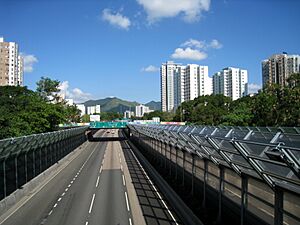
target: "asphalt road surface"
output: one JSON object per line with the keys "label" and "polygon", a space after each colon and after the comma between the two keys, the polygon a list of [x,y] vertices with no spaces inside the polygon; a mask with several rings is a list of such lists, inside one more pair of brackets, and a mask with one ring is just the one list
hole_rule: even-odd
{"label": "asphalt road surface", "polygon": [[[129,225],[133,224],[132,214],[130,200],[132,197],[127,189],[126,176],[124,176],[124,168],[127,168],[120,144],[118,141],[106,141],[89,142],[79,155],[75,158],[62,170],[58,172],[48,181],[43,186],[40,190],[33,194],[30,198],[18,205],[0,220],[0,225],[38,225],[42,224],[53,225],[91,225],[95,224],[116,225]],[[118,131],[111,132],[100,130],[94,136],[100,137],[111,136],[118,137]]]}

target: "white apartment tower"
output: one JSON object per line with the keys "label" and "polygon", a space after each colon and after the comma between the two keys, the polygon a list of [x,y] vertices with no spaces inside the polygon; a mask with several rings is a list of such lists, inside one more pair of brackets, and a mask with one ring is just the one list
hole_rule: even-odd
{"label": "white apartment tower", "polygon": [[80,111],[81,116],[85,115],[86,113],[86,108],[84,104],[76,104],[76,106]]}
{"label": "white apartment tower", "polygon": [[225,68],[221,71],[214,74],[213,79],[213,93],[216,94],[222,94],[225,96],[231,97],[233,101],[234,100],[235,100],[242,97],[247,95],[248,93],[248,74],[247,70],[244,70],[239,68],[227,67],[229,68]]}
{"label": "white apartment tower", "polygon": [[145,113],[149,113],[153,111],[154,110],[150,110],[149,107],[143,105],[139,105],[135,107],[135,116],[138,117],[143,117]]}
{"label": "white apartment tower", "polygon": [[174,109],[175,109],[184,101],[185,97],[185,89],[184,91],[185,83],[185,78],[186,68],[185,66],[177,65],[174,78]]}
{"label": "white apartment tower", "polygon": [[262,74],[263,86],[265,86],[273,84],[278,84],[282,86],[286,86],[287,84],[287,80],[290,75],[294,73],[299,73],[300,71],[300,55],[288,55],[285,53],[281,54],[276,54],[267,59],[262,61]]}
{"label": "white apartment tower", "polygon": [[18,44],[14,42],[5,42],[3,37],[0,37],[0,85],[3,86],[7,85],[14,86],[19,86],[17,85],[23,86],[23,59],[19,54]]}
{"label": "white apartment tower", "polygon": [[208,73],[208,66],[201,66],[194,64],[189,64],[185,66],[169,61],[162,64],[160,72],[161,78],[161,93],[162,111],[175,111],[176,109],[182,102],[192,100],[199,96],[204,95],[208,95],[212,94],[212,78],[209,78]]}
{"label": "white apartment tower", "polygon": [[193,64],[188,64],[185,69],[185,73],[184,78],[185,76],[184,97],[184,101],[187,101],[192,100],[200,96],[207,95],[211,95],[213,91],[212,88],[212,80],[213,79],[208,76],[208,66],[204,66]]}
{"label": "white apartment tower", "polygon": [[175,90],[176,90],[178,90],[178,86],[175,83],[175,81],[178,82],[178,71],[176,74],[177,69],[179,65],[174,63],[173,61],[167,61],[164,65],[163,63],[160,70],[161,78],[161,95],[162,111],[171,111],[174,109],[175,97]]}

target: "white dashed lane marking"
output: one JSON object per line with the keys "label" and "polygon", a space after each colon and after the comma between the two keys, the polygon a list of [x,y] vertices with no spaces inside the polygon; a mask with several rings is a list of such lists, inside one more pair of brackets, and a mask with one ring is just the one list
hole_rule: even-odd
{"label": "white dashed lane marking", "polygon": [[95,197],[95,193],[94,193],[91,201],[89,211],[89,215],[91,213],[93,206]]}
{"label": "white dashed lane marking", "polygon": [[96,183],[96,187],[98,187],[100,177],[98,175]]}
{"label": "white dashed lane marking", "polygon": [[127,192],[125,192],[125,196],[126,202],[127,210],[130,211],[128,199]]}

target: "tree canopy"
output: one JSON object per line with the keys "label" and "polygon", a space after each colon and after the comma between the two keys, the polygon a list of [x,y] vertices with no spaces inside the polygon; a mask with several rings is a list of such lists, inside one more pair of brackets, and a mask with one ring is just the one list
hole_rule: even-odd
{"label": "tree canopy", "polygon": [[201,96],[191,101],[183,102],[176,112],[174,120],[179,121],[186,121],[192,123],[206,125],[220,125],[245,126],[300,126],[300,73],[292,74],[287,80],[287,86],[283,87],[276,85],[266,86],[263,91],[251,97],[247,96],[241,98],[235,101],[231,101],[231,99],[222,95]]}
{"label": "tree canopy", "polygon": [[50,102],[47,96],[50,93],[57,92],[57,89],[53,89],[54,85],[57,88],[59,83],[53,81],[46,77],[47,82],[54,83],[53,87],[48,88],[44,91],[38,87],[36,92],[28,89],[27,87],[13,86],[0,86],[0,139],[44,132],[55,131],[60,123],[64,123],[79,122],[80,118],[79,110],[74,106],[69,106],[64,103],[66,102]]}

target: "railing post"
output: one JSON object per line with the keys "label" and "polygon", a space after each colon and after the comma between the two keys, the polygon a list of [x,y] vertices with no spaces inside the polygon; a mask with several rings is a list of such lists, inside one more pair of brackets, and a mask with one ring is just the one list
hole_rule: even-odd
{"label": "railing post", "polygon": [[241,225],[245,225],[244,224],[246,220],[245,218],[246,214],[246,211],[248,203],[248,199],[247,195],[248,189],[248,178],[245,174],[241,174],[241,181],[242,179],[241,186]]}
{"label": "railing post", "polygon": [[191,154],[192,158],[192,172],[191,187],[191,194],[193,197],[194,193],[194,182],[195,170],[194,172],[195,168],[195,155],[193,154]]}
{"label": "railing post", "polygon": [[6,188],[7,190],[6,185],[6,163],[5,158],[2,165],[3,167],[3,186],[4,190],[3,188],[4,192],[4,197],[6,197]]}
{"label": "railing post", "polygon": [[169,144],[169,170],[170,168],[169,174],[171,178],[172,174],[172,163],[171,156],[172,152],[171,154],[172,148],[171,144],[170,146]]}
{"label": "railing post", "polygon": [[28,167],[27,162],[27,150],[25,153],[25,181],[27,184],[28,178],[28,170],[27,165]]}
{"label": "railing post", "polygon": [[203,196],[202,207],[205,208],[206,206],[206,188],[207,184],[208,172],[208,164],[206,159],[204,159],[204,171],[203,186]]}
{"label": "railing post", "polygon": [[274,198],[275,196],[274,215],[274,225],[282,225],[283,223],[283,191],[279,187],[275,186],[275,190],[274,188],[275,194]]}
{"label": "railing post", "polygon": [[16,155],[15,157],[14,163],[15,165],[15,184],[16,190],[18,187],[18,161],[17,163],[18,160]]}
{"label": "railing post", "polygon": [[186,161],[185,156],[185,151],[181,150],[183,153],[183,159],[182,174],[182,186],[186,185],[185,184],[185,159]]}
{"label": "railing post", "polygon": [[168,144],[164,143],[164,168],[165,172],[167,168],[167,145]]}
{"label": "railing post", "polygon": [[221,223],[222,219],[222,202],[224,187],[224,167],[220,165],[219,168],[219,195],[218,212],[217,223]]}
{"label": "railing post", "polygon": [[40,161],[39,159],[40,163],[40,172],[44,171],[43,170],[42,165],[42,150],[40,147],[39,149]]}
{"label": "railing post", "polygon": [[177,184],[178,176],[178,150],[179,150],[176,146],[175,151],[176,149],[176,156],[175,163],[176,161],[175,165],[176,163],[175,174],[175,179]]}

